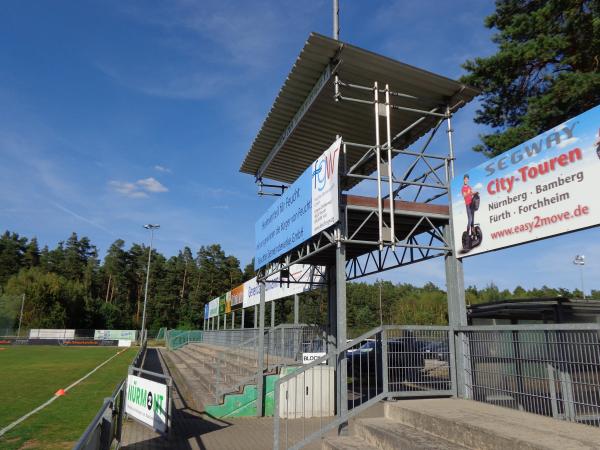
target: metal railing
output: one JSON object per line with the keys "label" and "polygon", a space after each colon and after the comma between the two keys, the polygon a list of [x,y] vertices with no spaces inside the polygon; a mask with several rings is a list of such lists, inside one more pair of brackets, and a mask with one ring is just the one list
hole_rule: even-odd
{"label": "metal railing", "polygon": [[[202,364],[208,384],[207,389],[214,397],[216,403],[220,403],[225,394],[238,391],[244,384],[257,383],[259,347],[259,329],[235,329],[233,330],[215,330],[199,332],[180,332],[173,334],[174,329],[169,331],[167,341],[169,350],[177,350],[192,342],[198,343],[202,348],[198,349],[191,347],[182,350],[188,357]],[[308,352],[327,353],[327,335],[325,329],[319,326],[282,324],[264,331],[264,355],[262,373],[278,371],[281,366],[301,364],[302,354]],[[200,337],[194,341],[192,333],[200,333]]]}
{"label": "metal railing", "polygon": [[[259,334],[257,330],[226,330],[211,332],[207,336],[202,345],[212,346],[214,351],[210,366],[213,377],[210,391],[214,394],[216,403],[220,402],[223,396],[228,393],[237,391],[246,384],[255,383],[258,372]],[[261,373],[278,371],[281,367],[300,364],[304,352],[327,352],[327,339],[325,330],[319,326],[282,324],[264,331],[264,355]],[[247,335],[252,337],[241,342]]]}
{"label": "metal railing", "polygon": [[600,427],[600,326],[580,324],[549,325],[482,326],[463,328],[458,331],[459,338],[468,350],[468,365],[465,370],[465,397],[478,401],[498,405],[564,420]]}
{"label": "metal railing", "polygon": [[202,342],[203,338],[204,332],[200,330],[167,330],[165,333],[165,337],[166,345],[169,350],[176,350],[191,342]]}
{"label": "metal railing", "polygon": [[342,426],[352,417],[386,397],[400,397],[452,395],[454,388],[453,369],[449,327],[407,326],[383,326],[370,331],[306,365],[290,369],[290,373],[284,374],[275,384],[274,429],[274,448],[297,449],[322,436],[329,431]]}
{"label": "metal railing", "polygon": [[[125,414],[125,403],[127,384],[127,378],[125,378],[118,385],[110,397],[104,399],[103,403],[98,412],[75,445],[72,450],[107,450],[112,448],[114,442],[120,443],[124,416]],[[143,364],[146,351],[146,341],[144,341],[133,359],[131,367],[138,371]]]}
{"label": "metal railing", "polygon": [[[343,426],[352,417],[384,398],[447,396],[455,395],[473,400],[593,426],[600,426],[600,324],[524,324],[518,325],[447,327],[425,326],[383,326],[368,332],[309,364],[285,374],[275,383],[274,448],[299,449],[337,427]],[[346,379],[340,378],[341,368],[346,368]]]}
{"label": "metal railing", "polygon": [[110,397],[105,399],[100,409],[92,421],[73,448],[73,450],[100,450],[110,449],[115,441],[120,443],[124,416],[126,389],[126,379],[123,379]]}

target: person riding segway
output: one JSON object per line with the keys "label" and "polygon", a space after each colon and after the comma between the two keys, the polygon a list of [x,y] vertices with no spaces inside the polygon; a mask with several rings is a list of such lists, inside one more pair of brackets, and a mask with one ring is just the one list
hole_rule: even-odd
{"label": "person riding segway", "polygon": [[467,230],[462,235],[462,245],[464,250],[469,250],[476,246],[480,245],[482,240],[482,233],[479,225],[474,223],[474,214],[479,208],[480,200],[479,193],[473,191],[469,184],[469,175],[465,174],[463,181],[463,185],[461,192],[464,199],[467,213]]}

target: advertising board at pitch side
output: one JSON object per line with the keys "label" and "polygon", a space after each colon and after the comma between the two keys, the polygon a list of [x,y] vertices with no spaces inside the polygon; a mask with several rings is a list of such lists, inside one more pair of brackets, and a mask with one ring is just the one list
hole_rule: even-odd
{"label": "advertising board at pitch side", "polygon": [[127,384],[126,405],[125,412],[132,417],[162,433],[167,432],[167,406],[168,398],[166,385],[149,380],[133,375],[129,375],[127,379]]}
{"label": "advertising board at pitch side", "polygon": [[459,258],[520,244],[594,226],[600,224],[600,125],[600,106],[597,106],[470,170],[456,174],[451,183],[452,209],[455,241]]}

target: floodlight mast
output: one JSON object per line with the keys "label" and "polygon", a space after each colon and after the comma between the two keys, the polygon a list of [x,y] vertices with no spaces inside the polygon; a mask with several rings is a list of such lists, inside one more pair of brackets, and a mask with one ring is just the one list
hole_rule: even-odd
{"label": "floodlight mast", "polygon": [[585,264],[585,256],[583,255],[576,255],[572,263],[580,267],[581,286],[582,296],[585,301],[586,298],[584,288],[583,271],[583,267]]}
{"label": "floodlight mast", "polygon": [[147,224],[143,226],[143,227],[151,232],[151,237],[149,249],[147,268],[144,297],[143,313],[141,331],[140,342],[143,343],[146,337],[145,320],[146,322],[146,311],[148,291],[149,281],[150,266],[151,260],[151,255],[153,243],[153,238],[154,230],[160,228],[160,224]]}
{"label": "floodlight mast", "polygon": [[333,0],[333,39],[338,40],[339,40],[339,0]]}

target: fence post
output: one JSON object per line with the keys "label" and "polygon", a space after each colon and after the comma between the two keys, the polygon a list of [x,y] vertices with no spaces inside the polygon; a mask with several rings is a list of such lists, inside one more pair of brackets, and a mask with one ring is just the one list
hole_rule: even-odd
{"label": "fence post", "polygon": [[280,446],[279,447],[280,434],[279,429],[280,421],[279,408],[281,384],[279,380],[276,380],[274,384],[274,390],[273,394],[274,402],[274,408],[273,412],[274,418],[274,441],[273,450],[279,450]]}
{"label": "fence post", "polygon": [[264,379],[263,375],[264,359],[264,333],[265,311],[265,297],[266,291],[264,282],[260,282],[260,312],[259,323],[258,346],[257,376],[257,399],[256,401],[257,409],[256,413],[257,417],[262,417],[263,413],[263,403]]}
{"label": "fence post", "polygon": [[382,384],[383,382],[382,391],[383,394],[386,399],[389,392],[389,384],[388,361],[388,344],[387,329],[383,328],[381,332],[382,350]]}

